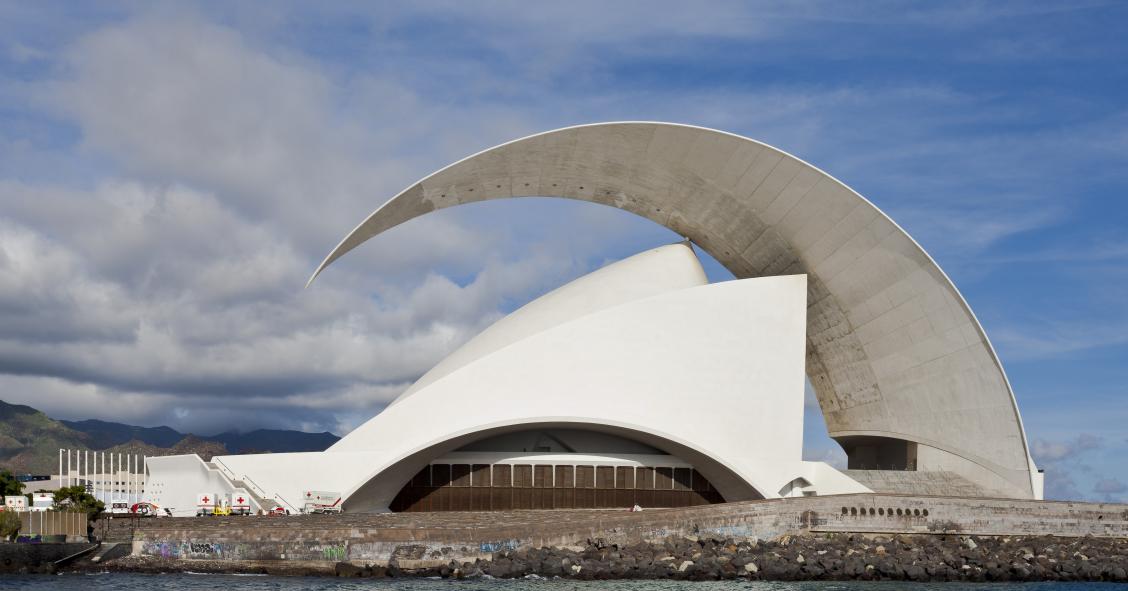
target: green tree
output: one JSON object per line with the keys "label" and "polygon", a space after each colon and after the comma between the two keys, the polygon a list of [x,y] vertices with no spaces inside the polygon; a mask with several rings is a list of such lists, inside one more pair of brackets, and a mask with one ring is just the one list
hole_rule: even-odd
{"label": "green tree", "polygon": [[0,539],[10,539],[17,535],[22,525],[18,513],[11,511],[2,511],[0,514]]}
{"label": "green tree", "polygon": [[23,494],[24,483],[20,482],[8,469],[0,469],[0,496],[13,496]]}
{"label": "green tree", "polygon": [[85,487],[81,485],[59,488],[54,495],[55,507],[81,510],[87,512],[92,518],[104,511],[104,503],[87,492]]}

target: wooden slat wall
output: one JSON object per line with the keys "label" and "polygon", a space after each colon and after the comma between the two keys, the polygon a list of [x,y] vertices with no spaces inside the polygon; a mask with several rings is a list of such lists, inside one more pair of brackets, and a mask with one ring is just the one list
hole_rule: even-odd
{"label": "wooden slat wall", "polygon": [[576,506],[575,495],[574,466],[556,466],[555,471],[553,497],[553,505],[557,508],[573,508]]}
{"label": "wooden slat wall", "polygon": [[635,467],[616,467],[616,473],[614,502],[616,506],[623,507],[631,507],[636,503],[635,490]]}
{"label": "wooden slat wall", "polygon": [[512,470],[510,465],[501,464],[493,466],[493,473],[491,493],[491,510],[509,510],[513,508],[512,499]]}
{"label": "wooden slat wall", "polygon": [[452,464],[434,464],[424,468],[411,479],[390,505],[393,511],[425,512],[430,511],[491,511],[518,509],[588,508],[625,508],[637,504],[646,507],[678,507],[723,502],[723,498],[699,472],[690,468],[583,466]]}
{"label": "wooden slat wall", "polygon": [[595,468],[592,466],[576,466],[576,490],[575,492],[576,498],[575,508],[596,508],[595,485]]}

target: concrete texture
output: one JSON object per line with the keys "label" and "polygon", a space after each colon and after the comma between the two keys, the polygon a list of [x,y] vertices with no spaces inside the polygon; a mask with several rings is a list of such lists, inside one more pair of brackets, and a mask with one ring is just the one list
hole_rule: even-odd
{"label": "concrete texture", "polygon": [[333,250],[313,276],[342,255],[385,230],[435,210],[471,202],[523,196],[554,196],[600,203],[635,213],[674,230],[705,249],[738,278],[807,274],[806,372],[816,391],[831,436],[881,436],[916,442],[924,452],[937,449],[936,469],[956,472],[979,486],[1018,498],[1041,498],[1041,479],[1030,457],[1016,403],[1001,364],[980,324],[951,281],[918,244],[876,207],[841,182],[802,160],[759,142],[723,132],[676,124],[635,122],[588,125],[547,132],[498,146],[453,164],[412,185],[374,212]]}
{"label": "concrete texture", "polygon": [[[589,510],[476,513],[347,514],[327,516],[147,519],[133,534],[133,554],[174,559],[386,563],[394,557],[405,567],[423,567],[428,559],[442,565],[452,559],[489,558],[495,551],[554,546],[569,547],[594,539],[623,545],[672,537],[754,539],[772,539],[785,534],[842,532],[892,534],[1042,535],[1128,538],[1128,505],[893,495],[862,494],[770,500],[638,512]],[[405,564],[403,560],[425,561]]]}
{"label": "concrete texture", "polygon": [[917,495],[934,495],[964,497],[1002,497],[1006,495],[994,491],[987,490],[954,472],[942,471],[856,470],[844,470],[844,474],[875,492]]}
{"label": "concrete texture", "polygon": [[63,543],[41,544],[9,543],[0,543],[0,573],[7,574],[52,574],[60,566],[68,560],[95,548],[95,544],[87,543]]}

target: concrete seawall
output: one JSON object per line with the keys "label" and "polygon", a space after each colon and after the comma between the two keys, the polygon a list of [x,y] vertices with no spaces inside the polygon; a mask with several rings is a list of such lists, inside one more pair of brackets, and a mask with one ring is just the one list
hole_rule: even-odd
{"label": "concrete seawall", "polygon": [[868,494],[860,494],[735,503],[676,509],[658,509],[639,512],[586,510],[480,513],[353,514],[305,516],[151,519],[142,521],[132,533],[133,555],[176,560],[206,560],[319,564],[329,567],[335,563],[386,564],[393,560],[403,568],[424,567],[435,561],[489,559],[495,552],[554,546],[563,547],[581,545],[591,538],[622,545],[661,540],[668,537],[703,537],[768,540],[786,534],[821,533],[924,534],[956,534],[988,536],[1043,536],[1128,538],[1128,505]]}
{"label": "concrete seawall", "polygon": [[15,543],[0,543],[0,573],[8,574],[27,573],[51,574],[56,571],[57,563],[93,548],[95,544],[85,543],[53,543],[37,544]]}

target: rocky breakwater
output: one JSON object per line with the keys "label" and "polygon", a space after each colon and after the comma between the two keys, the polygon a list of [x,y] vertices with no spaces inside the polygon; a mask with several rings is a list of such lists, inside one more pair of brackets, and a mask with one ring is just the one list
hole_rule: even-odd
{"label": "rocky breakwater", "polygon": [[[771,542],[689,537],[670,538],[657,542],[620,546],[593,539],[582,545],[495,552],[489,560],[442,562],[442,551],[401,562],[394,559],[386,566],[362,566],[346,563],[336,564],[336,575],[351,577],[381,577],[412,576],[465,578],[490,576],[495,578],[554,577],[582,579],[673,579],[696,580],[739,579],[766,580],[893,580],[924,581],[1128,581],[1128,540],[1101,538],[935,536],[931,535],[866,536],[855,534],[831,534],[820,536],[784,536]],[[432,565],[418,567],[424,561]]]}

